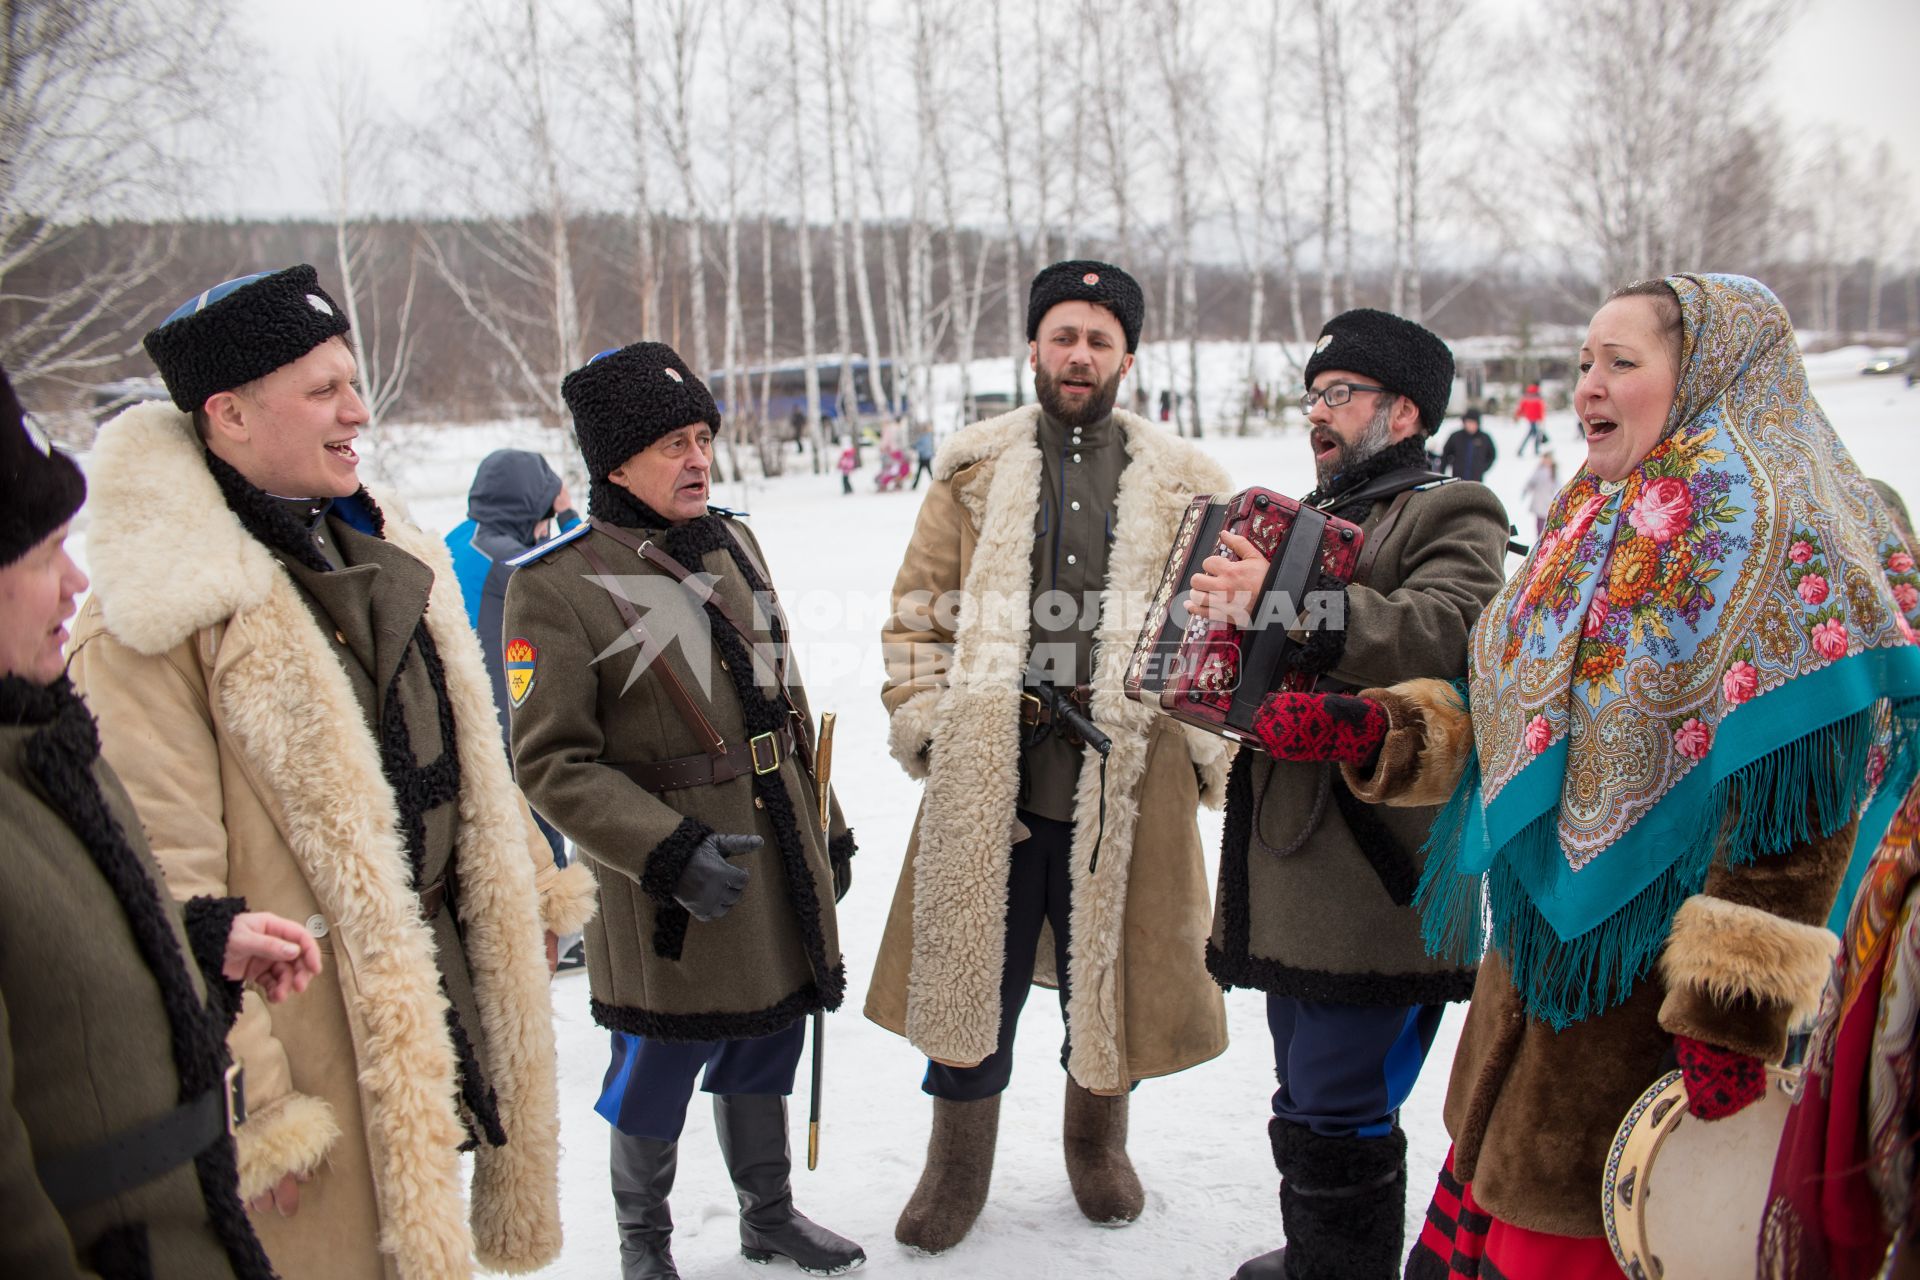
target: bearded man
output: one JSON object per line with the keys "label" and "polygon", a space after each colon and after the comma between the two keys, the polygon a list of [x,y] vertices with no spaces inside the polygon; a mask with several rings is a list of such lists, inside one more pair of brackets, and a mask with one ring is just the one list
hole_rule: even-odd
{"label": "bearded man", "polygon": [[[1235,1274],[1242,1280],[1398,1277],[1402,1258],[1406,1141],[1396,1119],[1435,1036],[1445,1003],[1470,998],[1475,970],[1427,956],[1412,901],[1421,871],[1420,851],[1438,809],[1373,807],[1356,800],[1330,763],[1297,763],[1243,751],[1232,770],[1208,967],[1220,985],[1266,991],[1278,1081],[1269,1128],[1288,1246],[1249,1261]],[[1441,422],[1452,387],[1454,358],[1442,340],[1416,323],[1362,308],[1328,321],[1307,365],[1304,396],[1319,485],[1303,501],[1361,526],[1367,536],[1354,579],[1329,617],[1345,622],[1306,632],[1292,660],[1325,693],[1377,686],[1381,676],[1457,678],[1466,674],[1468,632],[1501,585],[1508,526],[1501,502],[1482,484],[1447,480],[1425,468],[1425,440]],[[1257,597],[1268,569],[1250,542],[1230,532],[1222,538],[1237,558],[1209,557],[1192,582],[1191,611],[1242,624],[1269,611]],[[1350,755],[1369,756],[1386,726],[1361,716],[1309,714],[1330,705],[1309,695],[1273,694],[1257,714],[1256,731],[1270,745],[1301,734],[1339,740]]]}
{"label": "bearded man", "polygon": [[[1071,260],[1048,267],[1033,280],[1026,317],[1038,403],[962,429],[935,456],[932,483],[896,581],[883,640],[892,755],[927,786],[867,996],[866,1014],[926,1052],[934,1116],[925,1171],[895,1230],[902,1243],[932,1253],[962,1239],[985,1203],[1017,1019],[1031,984],[1056,986],[1066,1022],[1064,1156],[1078,1207],[1095,1223],[1121,1226],[1139,1216],[1145,1197],[1125,1148],[1128,1090],[1141,1079],[1172,1073],[1214,1057],[1225,1048],[1224,1003],[1201,967],[1208,906],[1195,808],[1220,802],[1229,754],[1224,739],[1179,725],[1124,697],[1122,677],[1141,618],[1191,497],[1228,488],[1224,472],[1192,447],[1113,403],[1133,363],[1145,305],[1137,282],[1110,263]],[[1102,757],[1070,723],[1087,716],[1112,745]]]}

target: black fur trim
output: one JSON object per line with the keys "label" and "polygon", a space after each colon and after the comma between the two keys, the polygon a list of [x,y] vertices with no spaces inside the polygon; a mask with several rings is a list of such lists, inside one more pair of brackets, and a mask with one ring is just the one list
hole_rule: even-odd
{"label": "black fur trim", "polygon": [[1247,988],[1308,1001],[1375,1006],[1435,1005],[1470,1000],[1476,974],[1475,969],[1452,969],[1433,972],[1393,973],[1342,973],[1291,967],[1270,959],[1245,955],[1230,957],[1210,940],[1206,949],[1206,966],[1214,981],[1224,989]]}
{"label": "black fur trim", "polygon": [[665,960],[679,961],[691,915],[676,899],[673,891],[699,845],[714,832],[711,828],[695,819],[686,816],[667,837],[647,856],[641,880],[642,889],[655,901],[653,940],[654,953]]}
{"label": "black fur trim", "polygon": [[88,1252],[89,1268],[103,1280],[153,1280],[154,1275],[148,1230],[144,1222],[129,1222],[107,1229],[94,1242]]}
{"label": "black fur trim", "polygon": [[1269,1122],[1269,1137],[1275,1164],[1282,1176],[1299,1184],[1298,1188],[1304,1195],[1322,1194],[1382,1183],[1404,1167],[1407,1147],[1406,1133],[1396,1125],[1381,1137],[1330,1136],[1314,1132],[1310,1127],[1275,1117]]}
{"label": "black fur trim", "polygon": [[328,339],[350,332],[345,311],[324,293],[313,266],[302,264],[267,274],[182,317],[164,323],[146,334],[143,343],[178,408],[188,414],[200,408],[211,395],[242,386],[297,360]]}
{"label": "black fur trim", "polygon": [[225,1022],[228,1028],[239,1011],[243,989],[241,983],[227,979],[223,972],[225,953],[235,917],[247,910],[246,899],[239,897],[198,896],[186,901],[183,910],[185,929],[192,953],[202,972],[210,992],[218,992],[225,1003]]}
{"label": "black fur trim", "polygon": [[751,1038],[774,1034],[815,1011],[831,1011],[839,1008],[845,996],[845,966],[837,965],[828,973],[825,988],[811,982],[768,1008],[751,1012],[679,1014],[660,1013],[635,1007],[610,1005],[595,999],[591,1001],[591,1013],[596,1023],[608,1029],[665,1041],[689,1042]]}
{"label": "black fur trim", "polygon": [[[381,701],[378,724],[382,772],[394,797],[414,890],[422,888],[425,853],[425,816],[440,806],[459,802],[461,780],[453,711],[442,664],[423,615]],[[413,750],[401,687],[407,668],[417,653],[434,694],[440,741],[440,755],[430,764],[421,766]]]}
{"label": "black fur trim", "polygon": [[1354,840],[1395,905],[1405,907],[1412,905],[1420,877],[1420,869],[1414,858],[1370,806],[1353,795],[1340,773],[1336,771],[1331,781],[1331,795]]}
{"label": "black fur trim", "polygon": [[591,518],[628,528],[644,530],[665,530],[672,523],[635,497],[627,490],[607,479],[594,479],[589,484],[589,513]]}
{"label": "black fur trim", "polygon": [[[1293,671],[1319,676],[1335,668],[1343,656],[1347,633],[1345,628],[1322,627],[1308,630],[1304,642],[1292,649],[1287,656],[1287,666]],[[1345,591],[1337,583],[1331,589]]]}
{"label": "black fur trim", "polygon": [[481,1067],[443,976],[440,989],[448,1002],[446,1020],[457,1063],[457,1085],[465,1123],[470,1138],[459,1147],[461,1151],[472,1151],[483,1138],[488,1145],[497,1148],[505,1146],[508,1140],[499,1116],[496,1094]]}
{"label": "black fur trim", "polygon": [[1321,1135],[1304,1126],[1275,1118],[1269,1125],[1276,1166],[1282,1171],[1281,1206],[1287,1245],[1287,1274],[1314,1280],[1373,1280],[1398,1273],[1403,1239],[1406,1190],[1405,1135],[1397,1126],[1380,1138]]}
{"label": "black fur trim", "polygon": [[[803,816],[784,783],[784,769],[752,776],[752,788],[771,825],[802,945],[817,982],[831,983],[823,924],[823,912],[802,832]],[[756,662],[740,635],[709,600],[704,606],[713,640],[723,658],[741,710],[745,733],[750,736],[785,728],[791,716],[784,689],[766,690],[755,680]],[[667,528],[661,541],[665,551],[683,565],[696,566],[712,550],[725,550],[755,596],[768,599],[773,591],[720,516],[708,514]],[[775,652],[784,651],[787,639],[777,613],[767,622]],[[835,991],[830,1007],[836,1006],[840,995]]]}
{"label": "black fur trim", "polygon": [[[0,679],[0,722],[45,725],[26,740],[21,759],[49,804],[85,846],[122,909],[135,942],[157,984],[172,1035],[172,1059],[180,1081],[180,1102],[222,1086],[227,1064],[226,1015],[199,1000],[169,917],[170,907],[108,807],[95,773],[100,746],[94,718],[64,675],[51,686],[38,686],[11,675]],[[251,1228],[237,1194],[237,1161],[232,1138],[223,1136],[195,1157],[195,1167],[209,1221],[240,1280],[272,1277],[273,1271]]]}
{"label": "black fur trim", "polygon": [[[1397,470],[1429,469],[1425,439],[1415,436],[1391,445],[1337,476],[1329,483],[1315,488],[1302,501],[1306,504],[1356,522],[1364,520],[1367,511],[1345,511],[1341,494],[1352,494],[1369,481]],[[1379,498],[1365,504],[1369,510]]]}
{"label": "black fur trim", "polygon": [[329,572],[331,567],[311,543],[309,534],[283,502],[257,488],[232,466],[209,450],[203,449],[203,457],[229,508],[249,534],[269,549],[285,556],[316,572]]}
{"label": "black fur trim", "polygon": [[[1217,984],[1226,989],[1241,987],[1308,1000],[1378,1006],[1439,1004],[1470,999],[1476,970],[1471,968],[1409,973],[1341,973],[1295,967],[1250,953],[1251,908],[1248,870],[1254,809],[1251,778],[1252,753],[1240,752],[1231,767],[1228,780],[1216,907],[1223,924],[1223,943],[1207,942],[1206,965]],[[1371,813],[1362,817],[1373,829],[1350,828],[1394,902],[1409,878],[1418,885],[1411,859]],[[1366,809],[1335,776],[1332,790],[1344,818],[1348,802],[1357,810]]]}
{"label": "black fur trim", "polygon": [[830,838],[828,846],[829,861],[839,862],[851,859],[857,853],[857,845],[852,831],[850,829]]}

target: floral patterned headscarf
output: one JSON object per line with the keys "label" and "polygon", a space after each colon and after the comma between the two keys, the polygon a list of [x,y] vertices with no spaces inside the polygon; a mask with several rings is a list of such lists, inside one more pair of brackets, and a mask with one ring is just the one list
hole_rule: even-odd
{"label": "floral patterned headscarf", "polygon": [[1484,873],[1499,947],[1531,1014],[1560,1027],[1621,1001],[1651,964],[1682,901],[1700,889],[1716,852],[1736,864],[1844,826],[1886,770],[1891,746],[1905,769],[1908,712],[1919,712],[1920,660],[1912,620],[1920,620],[1920,576],[1885,510],[1812,397],[1787,313],[1767,287],[1741,276],[1685,275],[1667,279],[1681,303],[1684,340],[1676,395],[1659,442],[1625,480],[1605,483],[1583,467],[1554,500],[1543,538],[1481,617],[1471,640],[1469,695],[1478,759],[1432,839],[1425,884],[1430,944],[1470,945],[1463,899]]}

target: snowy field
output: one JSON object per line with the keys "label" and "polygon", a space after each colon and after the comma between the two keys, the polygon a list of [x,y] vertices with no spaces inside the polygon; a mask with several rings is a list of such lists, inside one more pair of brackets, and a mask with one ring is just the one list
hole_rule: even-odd
{"label": "snowy field", "polygon": [[[937,1259],[911,1255],[892,1238],[892,1226],[922,1167],[931,1104],[918,1088],[925,1059],[859,1013],[920,790],[886,754],[877,630],[920,501],[917,494],[873,492],[871,462],[844,498],[836,475],[794,475],[741,491],[724,485],[717,501],[747,507],[797,631],[799,657],[814,707],[838,712],[835,787],[859,841],[854,886],[840,913],[851,988],[845,1008],[829,1019],[821,1168],[805,1171],[806,1059],[793,1102],[796,1202],[808,1215],[865,1245],[871,1275],[917,1277],[1223,1278],[1248,1256],[1282,1243],[1276,1184],[1265,1128],[1275,1078],[1261,996],[1240,990],[1226,997],[1232,1043],[1223,1057],[1178,1075],[1144,1083],[1132,1097],[1130,1150],[1149,1196],[1142,1219],[1122,1231],[1093,1228],[1077,1212],[1058,1144],[1064,1083],[1056,1055],[1063,1028],[1052,992],[1036,989],[1023,1018],[988,1206],[964,1243]],[[565,1256],[542,1277],[617,1277],[618,1251],[607,1176],[607,1125],[591,1110],[607,1059],[606,1034],[590,1020],[584,972],[558,977],[554,995],[562,1078]],[[1865,350],[1853,347],[1809,359],[1819,400],[1866,471],[1920,500],[1920,394],[1896,378],[1859,376]],[[674,1193],[675,1257],[687,1280],[757,1275],[738,1254],[734,1197],[714,1141],[711,1111],[695,1094]],[[563,442],[539,432],[478,428],[411,433],[396,428],[389,462],[422,524],[443,531],[464,517],[464,490],[480,457],[505,443],[549,449],[558,463]],[[1454,1007],[1402,1119],[1410,1140],[1409,1239],[1415,1233],[1448,1143],[1440,1113],[1462,1007]],[[1306,433],[1296,427],[1249,438],[1209,438],[1203,443],[1241,486],[1258,482],[1297,495],[1313,486]],[[1501,455],[1489,478],[1528,539],[1533,527],[1518,498],[1534,463],[1514,458],[1520,432],[1509,420],[1489,424]],[[1563,410],[1547,421],[1563,483],[1585,454],[1572,415]],[[1244,347],[1208,352],[1218,388],[1244,377]],[[1202,813],[1205,844],[1217,852],[1220,815]],[[1159,363],[1148,364],[1150,386],[1160,386]],[[991,362],[1003,384],[1009,364]]]}

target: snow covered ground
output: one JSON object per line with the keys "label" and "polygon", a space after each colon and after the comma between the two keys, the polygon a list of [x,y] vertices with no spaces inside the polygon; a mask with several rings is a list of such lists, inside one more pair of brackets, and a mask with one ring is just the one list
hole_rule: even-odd
{"label": "snow covered ground", "polygon": [[[1095,1229],[1079,1215],[1068,1187],[1058,1141],[1063,1087],[1057,1057],[1062,1025],[1052,993],[1036,989],[1021,1023],[1014,1080],[1006,1096],[990,1203],[960,1247],[934,1259],[912,1256],[892,1239],[892,1226],[921,1169],[931,1106],[918,1087],[925,1061],[902,1040],[866,1021],[859,1012],[920,790],[887,756],[876,637],[890,585],[919,507],[918,494],[875,494],[868,469],[844,498],[836,476],[797,475],[755,486],[744,503],[731,485],[718,500],[747,508],[794,621],[812,705],[839,713],[835,786],[860,842],[853,889],[840,911],[850,982],[848,1005],[829,1020],[821,1168],[805,1171],[806,1060],[793,1102],[796,1200],[805,1213],[865,1245],[871,1275],[921,1277],[1227,1277],[1242,1259],[1281,1243],[1275,1179],[1265,1131],[1274,1070],[1260,994],[1236,990],[1227,997],[1232,1045],[1221,1058],[1183,1073],[1143,1084],[1132,1097],[1130,1150],[1149,1195],[1143,1218],[1125,1230]],[[607,1176],[607,1125],[591,1110],[607,1059],[606,1034],[591,1023],[584,973],[558,977],[553,991],[562,1076],[565,1255],[545,1277],[616,1277],[619,1257]],[[1808,361],[1819,400],[1866,471],[1920,500],[1920,388],[1909,392],[1898,378],[1859,376],[1864,350],[1843,348]],[[739,1256],[733,1195],[713,1139],[711,1111],[697,1094],[689,1118],[674,1196],[676,1259],[688,1280],[756,1275]],[[480,456],[506,443],[560,450],[559,439],[501,428],[432,431],[391,459],[419,522],[442,531],[464,517],[464,490]],[[1402,1119],[1410,1139],[1409,1239],[1416,1230],[1448,1143],[1440,1112],[1462,1007],[1454,1007]],[[1209,438],[1203,443],[1241,485],[1261,483],[1298,495],[1312,486],[1312,467],[1303,430],[1245,438]],[[1533,528],[1518,498],[1534,462],[1514,458],[1520,432],[1510,421],[1489,424],[1501,455],[1489,478],[1528,538]],[[1564,480],[1585,454],[1570,412],[1547,421]],[[1205,354],[1217,388],[1244,365],[1244,348],[1223,344]],[[1219,814],[1205,813],[1201,823],[1209,850],[1218,850]]]}

